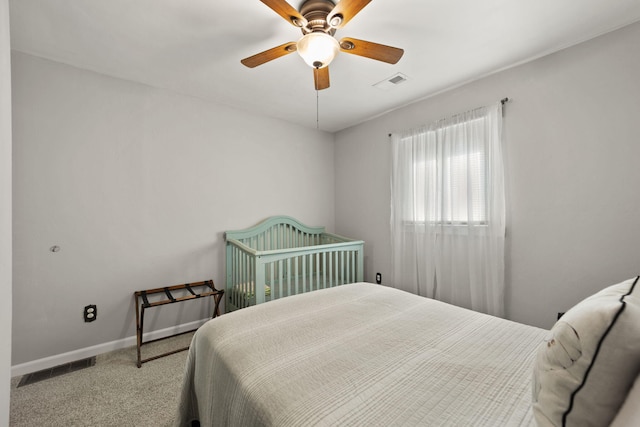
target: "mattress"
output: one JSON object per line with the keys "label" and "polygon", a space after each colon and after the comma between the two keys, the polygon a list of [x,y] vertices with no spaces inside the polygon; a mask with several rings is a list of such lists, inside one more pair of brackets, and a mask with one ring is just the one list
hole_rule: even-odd
{"label": "mattress", "polygon": [[[247,283],[245,284],[239,284],[235,285],[231,288],[231,292],[238,295],[242,299],[250,299],[255,297],[255,285],[252,283]],[[265,285],[265,296],[270,298],[271,294],[271,289],[269,285]]]}
{"label": "mattress", "polygon": [[380,285],[357,283],[288,297],[220,316],[206,323],[195,333],[188,356],[176,425],[189,426],[194,419],[202,425],[249,426],[353,425],[504,426],[534,426],[531,408],[531,378],[536,346],[544,339],[545,330],[482,314]]}

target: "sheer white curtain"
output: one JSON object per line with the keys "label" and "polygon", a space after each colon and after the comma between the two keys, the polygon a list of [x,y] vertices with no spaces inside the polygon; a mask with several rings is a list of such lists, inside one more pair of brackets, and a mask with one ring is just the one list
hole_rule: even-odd
{"label": "sheer white curtain", "polygon": [[504,316],[504,261],[505,215],[504,172],[502,142],[502,104],[498,103],[436,122],[422,128],[391,135],[392,157],[391,200],[392,274],[394,286],[418,294],[497,316]]}

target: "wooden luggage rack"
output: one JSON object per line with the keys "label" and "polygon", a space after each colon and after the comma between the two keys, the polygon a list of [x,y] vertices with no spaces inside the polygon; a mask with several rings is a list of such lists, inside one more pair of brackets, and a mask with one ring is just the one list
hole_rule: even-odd
{"label": "wooden luggage rack", "polygon": [[[187,301],[212,296],[215,302],[212,319],[220,315],[219,305],[225,290],[217,290],[214,285],[213,280],[206,281],[183,284],[167,287],[136,291],[134,295],[136,307],[137,356],[137,367],[140,368],[143,363],[183,351],[188,349],[189,346],[144,359],[141,356],[141,347],[146,344],[190,332],[194,331],[193,330],[176,334],[161,338],[143,342],[143,336],[144,314],[146,309],[163,305]],[[160,294],[164,294],[164,298],[150,302],[149,297]],[[202,293],[196,293],[193,288],[203,288]],[[175,297],[172,292],[180,291],[181,296]]]}

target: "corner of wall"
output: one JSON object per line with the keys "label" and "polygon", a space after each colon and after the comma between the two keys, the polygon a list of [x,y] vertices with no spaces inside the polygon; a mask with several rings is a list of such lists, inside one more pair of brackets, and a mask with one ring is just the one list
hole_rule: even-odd
{"label": "corner of wall", "polygon": [[[0,0],[0,91],[3,95],[0,99],[0,236],[12,236],[12,172],[11,99],[10,43],[9,34],[9,9],[8,0]],[[0,348],[0,426],[8,426],[9,422],[11,348],[12,304],[12,239],[3,238],[0,242],[0,291],[3,296],[0,300],[0,340],[3,344]]]}

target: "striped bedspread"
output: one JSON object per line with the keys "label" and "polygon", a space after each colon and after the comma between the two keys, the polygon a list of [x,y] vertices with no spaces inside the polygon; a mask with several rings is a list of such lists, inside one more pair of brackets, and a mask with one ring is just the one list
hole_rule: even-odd
{"label": "striped bedspread", "polygon": [[201,426],[337,426],[350,425],[373,426],[417,425],[432,426],[534,426],[531,409],[531,375],[535,349],[545,334],[544,330],[489,316],[379,285],[356,283],[289,297],[229,313],[209,321],[195,335],[188,355],[176,426],[190,426],[192,420],[199,420]]}

